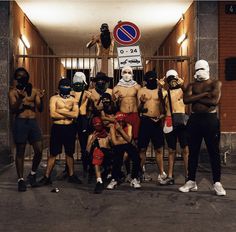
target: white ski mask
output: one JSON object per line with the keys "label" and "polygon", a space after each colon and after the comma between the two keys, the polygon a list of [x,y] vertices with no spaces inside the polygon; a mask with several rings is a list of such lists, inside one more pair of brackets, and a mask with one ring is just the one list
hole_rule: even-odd
{"label": "white ski mask", "polygon": [[209,79],[210,78],[209,73],[209,65],[207,61],[203,60],[198,60],[195,65],[195,73],[194,78],[198,81],[204,81]]}
{"label": "white ski mask", "polygon": [[129,82],[133,80],[133,71],[131,67],[130,66],[127,66],[123,67],[121,74],[122,78],[125,82]]}

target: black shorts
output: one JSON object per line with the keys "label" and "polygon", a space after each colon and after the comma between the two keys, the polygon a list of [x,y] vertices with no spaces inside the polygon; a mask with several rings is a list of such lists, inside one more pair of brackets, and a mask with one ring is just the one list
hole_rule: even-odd
{"label": "black shorts", "polygon": [[163,147],[164,143],[164,135],[161,121],[156,122],[151,119],[152,118],[146,117],[141,117],[141,121],[138,140],[138,145],[139,149],[146,148],[148,147],[150,141],[150,139],[154,147],[154,149],[157,149]]}
{"label": "black shorts", "polygon": [[174,150],[176,150],[177,138],[178,140],[181,148],[187,147],[186,146],[188,145],[187,138],[188,140],[187,127],[185,126],[178,126],[180,127],[176,127],[172,132],[168,133],[165,134],[166,141],[168,146],[168,148],[170,148]]}
{"label": "black shorts", "polygon": [[13,137],[16,144],[26,144],[28,140],[30,144],[35,143],[33,142],[41,141],[42,140],[42,136],[41,131],[36,120],[36,119],[17,118],[16,118],[14,123],[13,130]]}
{"label": "black shorts", "polygon": [[75,153],[75,147],[76,133],[76,129],[74,124],[66,125],[53,124],[51,128],[50,145],[50,155],[55,156],[62,153],[62,146],[64,146],[65,154],[71,156]]}

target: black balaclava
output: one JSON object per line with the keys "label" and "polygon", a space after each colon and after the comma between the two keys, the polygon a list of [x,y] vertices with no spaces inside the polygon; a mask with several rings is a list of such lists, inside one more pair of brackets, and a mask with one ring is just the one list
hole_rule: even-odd
{"label": "black balaclava", "polygon": [[95,90],[101,95],[106,92],[107,89],[109,84],[107,80],[108,78],[105,73],[102,72],[98,72],[96,75],[95,80],[96,84],[95,85]]}
{"label": "black balaclava", "polygon": [[151,90],[157,89],[158,86],[157,81],[157,73],[154,71],[149,71],[144,75],[144,79],[146,82],[146,87]]}
{"label": "black balaclava", "polygon": [[109,48],[109,47],[111,44],[110,32],[109,29],[108,24],[104,23],[101,25],[100,32],[101,30],[101,34],[100,36],[102,45],[105,49]]}
{"label": "black balaclava", "polygon": [[59,89],[59,93],[62,98],[68,98],[70,97],[71,87],[71,83],[69,79],[67,78],[63,79],[62,78],[59,82],[58,89]]}
{"label": "black balaclava", "polygon": [[20,90],[25,90],[28,96],[31,96],[32,92],[32,85],[33,84],[29,83],[29,74],[25,68],[21,67],[16,69],[14,74],[14,78],[17,82],[16,88]]}
{"label": "black balaclava", "polygon": [[107,114],[112,115],[110,114],[115,114],[116,112],[115,113],[114,101],[113,103],[112,98],[110,94],[109,93],[105,93],[100,97],[102,98],[103,108],[104,112]]}

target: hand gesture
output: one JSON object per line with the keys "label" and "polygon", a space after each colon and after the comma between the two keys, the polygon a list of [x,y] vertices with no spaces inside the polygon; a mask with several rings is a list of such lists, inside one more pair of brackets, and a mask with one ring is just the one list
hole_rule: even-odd
{"label": "hand gesture", "polygon": [[165,84],[165,77],[161,78],[163,79],[158,80],[158,84],[163,87]]}
{"label": "hand gesture", "polygon": [[38,94],[39,98],[43,98],[45,94],[46,90],[45,92],[45,89],[42,90],[38,89],[37,92],[37,96]]}
{"label": "hand gesture", "polygon": [[140,98],[140,101],[144,103],[147,101],[146,95],[144,94],[142,94]]}
{"label": "hand gesture", "polygon": [[21,90],[17,89],[17,93],[20,99],[21,98],[22,99],[26,97],[26,93],[25,89]]}
{"label": "hand gesture", "polygon": [[184,83],[184,80],[183,79],[179,77],[177,82],[181,87]]}
{"label": "hand gesture", "polygon": [[121,94],[120,90],[118,90],[114,92],[115,99],[117,99],[121,97],[122,96],[122,92]]}

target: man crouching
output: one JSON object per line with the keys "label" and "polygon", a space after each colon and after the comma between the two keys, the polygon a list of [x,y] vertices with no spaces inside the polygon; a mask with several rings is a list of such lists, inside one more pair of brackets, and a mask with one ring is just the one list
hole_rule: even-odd
{"label": "man crouching", "polygon": [[137,179],[138,177],[140,161],[137,149],[136,148],[131,142],[132,142],[132,126],[125,121],[126,117],[124,113],[118,112],[115,117],[116,121],[114,125],[113,123],[110,128],[111,139],[114,146],[113,148],[114,154],[112,173],[112,179],[108,186],[107,185],[107,189],[113,189],[118,185],[118,181],[121,176],[121,169],[123,162],[123,157],[125,152],[126,152],[133,162],[132,169],[132,176],[131,174],[132,180],[130,186],[134,187],[136,189],[141,188],[140,182]]}

